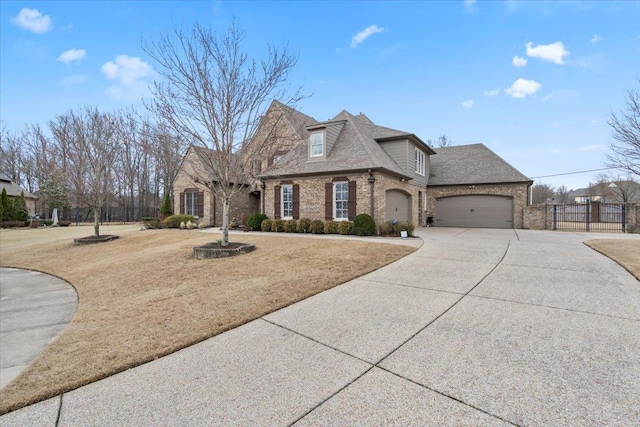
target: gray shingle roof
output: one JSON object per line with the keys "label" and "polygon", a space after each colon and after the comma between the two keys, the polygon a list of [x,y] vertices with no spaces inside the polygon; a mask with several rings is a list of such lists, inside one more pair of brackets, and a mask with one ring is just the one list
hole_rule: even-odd
{"label": "gray shingle roof", "polygon": [[17,184],[12,182],[8,176],[1,174],[0,177],[0,193],[4,187],[9,197],[18,197],[23,191],[25,198],[39,199],[37,196],[29,192]]}
{"label": "gray shingle roof", "polygon": [[305,127],[318,123],[315,119],[300,112],[276,100],[274,100],[272,104],[277,106],[283,113],[284,117],[289,123],[292,127],[297,132],[301,139],[306,139],[308,136],[308,132]]}
{"label": "gray shingle roof", "polygon": [[436,154],[430,157],[431,170],[428,186],[441,185],[458,185],[492,183],[531,182],[531,179],[525,176],[483,144],[466,145],[438,148]]}
{"label": "gray shingle roof", "polygon": [[[382,148],[376,140],[381,135],[388,137],[407,137],[413,134],[372,125],[370,120],[364,115],[354,116],[344,110],[329,122],[345,121],[343,126],[331,150],[326,156],[326,160],[318,161],[307,161],[307,144],[302,144],[282,159],[283,167],[271,170],[269,175],[277,175],[281,176],[335,172],[340,171],[378,169],[382,168],[401,177],[409,177]],[[316,126],[323,123],[315,123]]]}

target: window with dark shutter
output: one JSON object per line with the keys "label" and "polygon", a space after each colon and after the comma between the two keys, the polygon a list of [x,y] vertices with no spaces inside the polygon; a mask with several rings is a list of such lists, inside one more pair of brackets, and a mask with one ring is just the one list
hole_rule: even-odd
{"label": "window with dark shutter", "polygon": [[348,184],[348,219],[352,221],[356,215],[356,181],[350,181]]}
{"label": "window with dark shutter", "polygon": [[281,217],[281,187],[279,186],[275,186],[274,189],[274,218],[276,219],[280,219]]}
{"label": "window with dark shutter", "polygon": [[185,212],[185,193],[183,192],[182,191],[179,195],[179,212],[180,214],[184,214]]}
{"label": "window with dark shutter", "polygon": [[299,217],[299,184],[294,184],[293,187],[293,219],[298,221]]}
{"label": "window with dark shutter", "polygon": [[325,185],[325,220],[333,220],[333,182],[326,182]]}
{"label": "window with dark shutter", "polygon": [[198,200],[197,205],[198,203],[198,216],[199,218],[203,218],[204,216],[204,192],[201,191],[197,193]]}

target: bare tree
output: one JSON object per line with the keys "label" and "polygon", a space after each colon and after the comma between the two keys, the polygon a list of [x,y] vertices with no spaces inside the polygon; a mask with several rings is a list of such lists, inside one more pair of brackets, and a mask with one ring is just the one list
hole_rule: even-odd
{"label": "bare tree", "polygon": [[640,202],[640,183],[629,174],[626,178],[619,175],[613,176],[610,177],[609,192],[612,197],[618,202],[623,203],[629,203]]}
{"label": "bare tree", "polygon": [[555,195],[555,191],[553,186],[549,184],[542,183],[538,183],[532,187],[532,204],[541,204],[545,203],[549,200],[553,199]]}
{"label": "bare tree", "polygon": [[569,195],[570,192],[565,185],[562,185],[556,189],[555,192],[555,201],[558,203],[568,203],[570,202]]}
{"label": "bare tree", "polygon": [[230,28],[223,34],[216,33],[196,23],[190,32],[174,27],[173,32],[161,35],[158,41],[144,44],[143,48],[155,61],[163,80],[157,80],[152,90],[155,97],[148,106],[159,118],[173,128],[179,137],[207,150],[200,150],[201,159],[206,171],[194,177],[194,181],[206,186],[223,202],[223,230],[222,245],[228,245],[229,205],[240,191],[246,191],[251,168],[243,165],[244,160],[253,158],[251,151],[258,152],[261,148],[254,144],[249,144],[270,101],[275,98],[289,104],[299,100],[299,89],[292,94],[285,85],[287,77],[298,60],[286,50],[268,46],[267,59],[260,60],[250,59],[241,46],[245,34],[234,21]]}
{"label": "bare tree", "polygon": [[445,134],[442,134],[439,136],[434,140],[429,139],[426,144],[432,147],[437,147],[441,148],[450,147],[454,145],[453,141]]}
{"label": "bare tree", "polygon": [[640,93],[635,90],[628,90],[626,100],[626,108],[621,110],[617,113],[612,113],[608,122],[612,129],[612,135],[615,142],[611,143],[611,154],[607,154],[608,166],[622,170],[635,175],[640,176]]}
{"label": "bare tree", "polygon": [[67,164],[65,175],[77,202],[92,209],[94,214],[94,235],[99,237],[99,226],[101,211],[113,194],[113,171],[120,152],[120,148],[115,132],[116,127],[115,118],[112,114],[102,113],[95,107],[85,107],[77,113],[72,110],[65,114],[56,116],[49,124],[55,140],[61,146],[65,147],[65,153]]}

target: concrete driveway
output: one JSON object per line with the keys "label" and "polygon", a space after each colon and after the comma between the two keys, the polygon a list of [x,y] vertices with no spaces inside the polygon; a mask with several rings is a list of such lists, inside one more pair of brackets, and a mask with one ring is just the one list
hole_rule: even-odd
{"label": "concrete driveway", "polygon": [[161,359],[1,417],[1,425],[261,425],[268,426],[385,425],[448,426],[471,425],[565,426],[638,425],[640,408],[640,283],[614,262],[585,246],[582,241],[592,238],[640,238],[640,235],[614,235],[508,230],[434,228],[417,230],[425,244],[415,253],[391,265]]}

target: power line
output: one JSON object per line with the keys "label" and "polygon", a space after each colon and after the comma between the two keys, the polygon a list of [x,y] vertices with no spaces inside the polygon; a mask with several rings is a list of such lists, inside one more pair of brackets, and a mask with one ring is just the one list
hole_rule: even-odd
{"label": "power line", "polygon": [[561,176],[586,173],[592,172],[603,171],[607,170],[618,169],[619,168],[612,167],[608,168],[605,168],[581,171],[564,173],[549,175],[544,176],[530,177],[532,179],[543,178]]}

